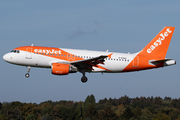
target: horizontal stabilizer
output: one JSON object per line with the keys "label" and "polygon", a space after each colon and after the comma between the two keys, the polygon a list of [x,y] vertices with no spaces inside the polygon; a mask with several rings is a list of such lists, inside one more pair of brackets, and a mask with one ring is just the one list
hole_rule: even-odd
{"label": "horizontal stabilizer", "polygon": [[161,60],[151,60],[150,63],[154,65],[158,65],[159,64],[164,63],[164,66],[168,66],[176,64],[176,61],[172,59],[165,59]]}

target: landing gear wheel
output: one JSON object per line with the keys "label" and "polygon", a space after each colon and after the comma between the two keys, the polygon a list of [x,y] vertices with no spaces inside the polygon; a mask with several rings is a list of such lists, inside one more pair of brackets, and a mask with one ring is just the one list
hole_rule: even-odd
{"label": "landing gear wheel", "polygon": [[29,71],[30,73],[30,68],[32,67],[28,66],[27,67],[27,72],[29,72],[25,74],[25,77],[28,78],[30,76]]}
{"label": "landing gear wheel", "polygon": [[81,80],[83,83],[87,82],[88,78],[84,76],[81,78]]}
{"label": "landing gear wheel", "polygon": [[26,73],[25,76],[27,78],[30,76],[29,73]]}

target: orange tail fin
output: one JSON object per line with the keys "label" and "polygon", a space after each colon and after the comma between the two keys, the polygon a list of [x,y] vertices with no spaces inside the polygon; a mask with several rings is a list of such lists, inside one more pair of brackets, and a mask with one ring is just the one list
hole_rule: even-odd
{"label": "orange tail fin", "polygon": [[167,26],[163,28],[152,40],[139,54],[157,57],[160,58],[165,58],[170,42],[174,31],[175,27],[169,27]]}

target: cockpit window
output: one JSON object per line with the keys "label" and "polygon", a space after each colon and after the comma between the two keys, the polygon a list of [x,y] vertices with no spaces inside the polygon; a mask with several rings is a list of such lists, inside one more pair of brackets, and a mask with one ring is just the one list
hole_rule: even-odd
{"label": "cockpit window", "polygon": [[18,50],[13,50],[10,52],[16,53],[20,53],[20,51]]}

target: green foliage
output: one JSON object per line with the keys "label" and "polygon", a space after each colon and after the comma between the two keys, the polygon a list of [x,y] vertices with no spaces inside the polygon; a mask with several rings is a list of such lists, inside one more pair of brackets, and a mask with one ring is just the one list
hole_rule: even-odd
{"label": "green foliage", "polygon": [[107,106],[105,109],[100,111],[98,115],[98,119],[101,120],[117,120],[118,118],[118,117],[115,113],[111,108],[110,106]]}
{"label": "green foliage", "polygon": [[51,120],[50,116],[46,115],[45,115],[40,119],[43,120]]}
{"label": "green foliage", "polygon": [[94,95],[90,95],[92,96],[87,96],[87,98],[85,100],[84,105],[91,103],[91,104],[95,104],[95,99]]}
{"label": "green foliage", "polygon": [[33,114],[29,114],[26,119],[27,120],[36,120],[36,116]]}
{"label": "green foliage", "polygon": [[141,109],[138,107],[136,107],[133,111],[134,116],[137,117],[141,116],[142,114]]}
{"label": "green foliage", "polygon": [[114,99],[111,98],[107,99],[107,98],[100,100],[96,104],[96,101],[94,95],[88,95],[84,102],[79,102],[60,100],[62,101],[53,102],[50,100],[43,102],[39,104],[29,103],[23,103],[16,101],[10,103],[6,102],[0,103],[0,120],[118,120],[168,120],[173,119],[171,120],[176,120],[180,119],[180,99],[171,99],[170,97],[166,97],[163,99],[159,97],[147,97],[149,98],[143,97],[130,98],[127,96],[123,96],[118,99],[114,98]]}
{"label": "green foliage", "polygon": [[95,105],[93,104],[92,104],[88,105],[88,106],[84,113],[84,118],[92,118],[92,119],[97,116],[97,110]]}
{"label": "green foliage", "polygon": [[123,119],[128,120],[132,117],[134,116],[134,115],[130,107],[128,106],[124,112],[123,111],[122,118],[125,118]]}
{"label": "green foliage", "polygon": [[160,113],[156,114],[153,118],[153,120],[171,120],[171,118],[167,115],[163,113]]}
{"label": "green foliage", "polygon": [[76,112],[75,117],[76,120],[80,120],[83,119],[83,114],[82,105],[80,104],[76,107],[75,114]]}
{"label": "green foliage", "polygon": [[140,116],[140,120],[152,120],[153,114],[147,109],[143,109],[142,111],[142,115]]}

